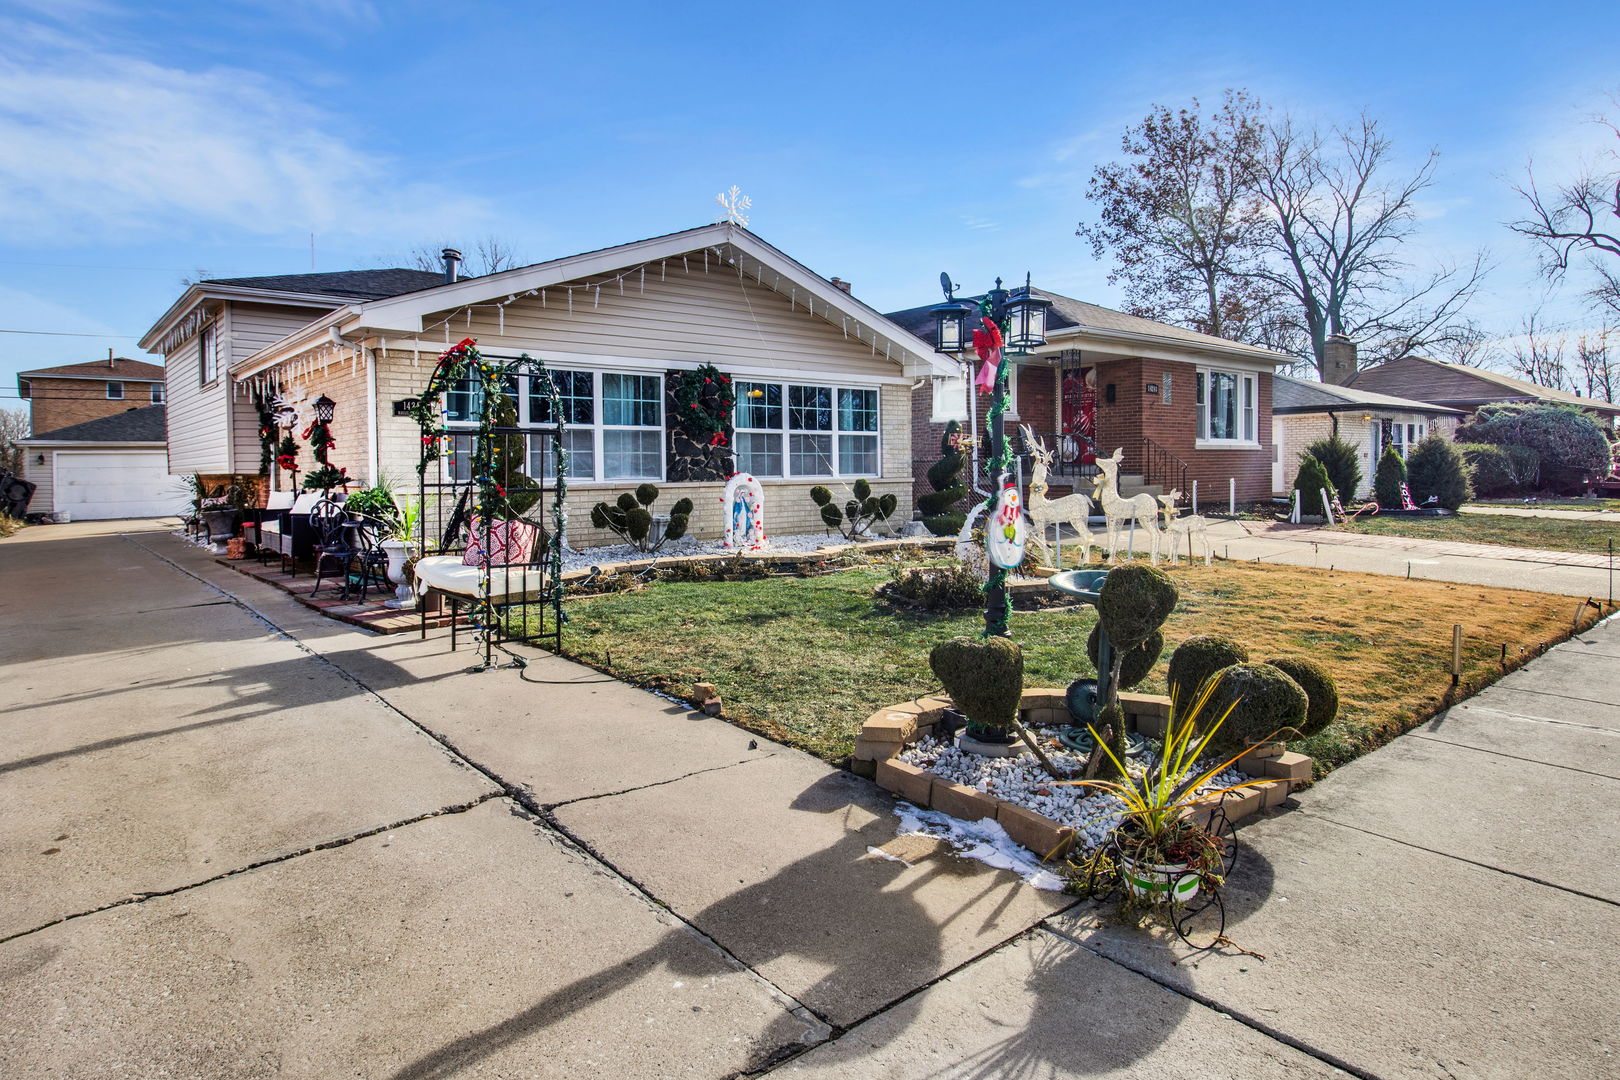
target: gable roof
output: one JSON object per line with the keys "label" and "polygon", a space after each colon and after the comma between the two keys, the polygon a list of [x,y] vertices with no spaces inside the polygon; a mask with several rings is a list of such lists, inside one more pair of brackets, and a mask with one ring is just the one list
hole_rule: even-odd
{"label": "gable roof", "polygon": [[[1063,331],[1091,332],[1152,340],[1185,348],[1202,349],[1277,363],[1292,363],[1296,358],[1269,350],[1151,320],[1034,287],[1032,293],[1053,303],[1047,318],[1048,338],[1064,336]],[[904,326],[932,348],[938,341],[933,311],[936,305],[928,305],[889,313],[889,318]],[[982,295],[957,298],[978,302]]]}
{"label": "gable roof", "polygon": [[138,442],[163,443],[166,438],[165,405],[150,405],[58,429],[54,431],[32,435],[27,440],[19,440],[20,445],[38,442],[67,442],[134,443]]}
{"label": "gable roof", "polygon": [[1425,400],[1440,404],[1450,404],[1470,408],[1493,401],[1530,400],[1571,405],[1611,415],[1620,415],[1620,405],[1584,397],[1565,391],[1546,387],[1496,372],[1414,355],[1411,355],[1358,371],[1350,381],[1352,385],[1365,385],[1388,389],[1425,390]]}
{"label": "gable roof", "polygon": [[379,269],[234,278],[206,279],[198,284],[260,289],[276,292],[347,298],[357,300],[373,300],[428,289],[445,283],[444,274],[406,268]]}
{"label": "gable roof", "polygon": [[424,333],[426,317],[475,305],[504,301],[520,294],[620,272],[640,265],[707,251],[735,261],[738,271],[779,292],[790,288],[797,307],[837,325],[898,364],[906,375],[956,373],[956,364],[938,356],[910,332],[741,226],[725,221],[595,250],[508,270],[351,305],[335,310],[241,361],[232,371],[242,378],[318,344],[329,342],[332,329],[353,340],[370,335],[412,335]]}
{"label": "gable roof", "polygon": [[1440,415],[1463,415],[1460,410],[1434,404],[1347,387],[1301,380],[1278,373],[1273,378],[1273,413],[1297,413],[1340,410],[1348,408],[1367,408]]}
{"label": "gable roof", "polygon": [[161,366],[126,358],[118,357],[110,361],[96,361],[18,372],[18,379],[41,377],[64,378],[78,378],[98,380],[164,382],[165,372]]}

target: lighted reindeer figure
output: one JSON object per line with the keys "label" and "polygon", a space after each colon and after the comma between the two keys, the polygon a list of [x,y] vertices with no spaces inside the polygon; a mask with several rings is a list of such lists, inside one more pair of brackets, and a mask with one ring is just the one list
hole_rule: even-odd
{"label": "lighted reindeer figure", "polygon": [[1175,564],[1180,543],[1176,534],[1186,536],[1189,562],[1194,561],[1192,537],[1197,536],[1202,544],[1205,564],[1210,565],[1212,561],[1212,548],[1207,531],[1209,520],[1197,513],[1178,517],[1178,506],[1181,496],[1180,490],[1172,490],[1169,494],[1159,496],[1168,544],[1170,562]]}
{"label": "lighted reindeer figure", "polygon": [[1025,510],[1039,535],[1043,536],[1049,524],[1057,530],[1054,560],[1058,568],[1062,569],[1061,540],[1061,524],[1068,524],[1075,532],[1081,544],[1081,567],[1090,562],[1090,535],[1088,520],[1092,512],[1092,501],[1084,494],[1074,493],[1054,500],[1046,498],[1048,471],[1052,461],[1052,453],[1027,425],[1021,427],[1033,460],[1028,499]]}
{"label": "lighted reindeer figure", "polygon": [[1119,494],[1117,483],[1118,472],[1124,449],[1119,447],[1109,458],[1098,457],[1096,463],[1101,471],[1094,483],[1107,524],[1107,532],[1110,562],[1117,559],[1117,549],[1121,531],[1133,525],[1145,529],[1149,535],[1151,544],[1151,561],[1156,564],[1158,560],[1161,531],[1157,525],[1160,509],[1159,502],[1150,494],[1140,493],[1128,499]]}

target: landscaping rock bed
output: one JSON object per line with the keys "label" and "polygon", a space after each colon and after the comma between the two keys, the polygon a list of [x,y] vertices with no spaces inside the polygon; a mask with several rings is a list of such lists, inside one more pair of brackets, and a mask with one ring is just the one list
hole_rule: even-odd
{"label": "landscaping rock bed", "polygon": [[[1087,850],[1102,842],[1120,819],[1120,802],[1109,794],[1087,794],[1083,788],[1055,784],[1033,758],[981,758],[963,753],[933,734],[950,702],[936,696],[902,704],[874,713],[865,723],[856,745],[854,769],[908,802],[967,821],[995,819],[1013,840],[1045,860],[1065,857],[1077,844]],[[1245,754],[1238,765],[1209,786],[1212,790],[1248,777],[1269,777],[1270,783],[1207,801],[1201,812],[1212,814],[1217,805],[1234,825],[1262,808],[1279,805],[1295,786],[1311,780],[1312,759],[1266,744]],[[1128,728],[1152,740],[1162,737],[1169,713],[1169,699],[1156,695],[1120,694]],[[1063,689],[1029,689],[1023,693],[1019,719],[1029,728],[1049,727],[1069,723]],[[1080,771],[1083,761],[1060,749],[1052,753],[1054,763]]]}
{"label": "landscaping rock bed", "polygon": [[668,546],[656,556],[648,556],[629,545],[615,545],[564,552],[562,580],[571,583],[589,576],[593,567],[605,575],[642,572],[651,568],[708,562],[719,563],[737,559],[754,564],[762,563],[788,572],[851,555],[950,550],[955,541],[949,538],[864,540],[857,542],[829,542],[829,534],[804,534],[771,538],[766,546],[756,551],[741,551],[723,548],[719,541],[683,540]]}

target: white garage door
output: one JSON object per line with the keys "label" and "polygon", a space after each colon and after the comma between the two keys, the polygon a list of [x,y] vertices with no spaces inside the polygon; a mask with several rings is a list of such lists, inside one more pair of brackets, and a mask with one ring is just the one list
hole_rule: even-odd
{"label": "white garage door", "polygon": [[112,450],[108,451],[58,451],[54,458],[54,509],[71,513],[73,520],[87,520],[166,516],[179,514],[187,502],[176,479],[168,475],[166,455],[162,450]]}

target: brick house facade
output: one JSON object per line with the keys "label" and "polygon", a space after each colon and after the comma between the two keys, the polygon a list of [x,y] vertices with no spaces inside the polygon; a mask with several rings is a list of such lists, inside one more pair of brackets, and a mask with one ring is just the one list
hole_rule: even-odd
{"label": "brick house facade", "polygon": [[19,396],[29,401],[31,432],[37,437],[57,430],[164,402],[165,374],[161,366],[114,356],[107,360],[20,372],[17,377]]}

